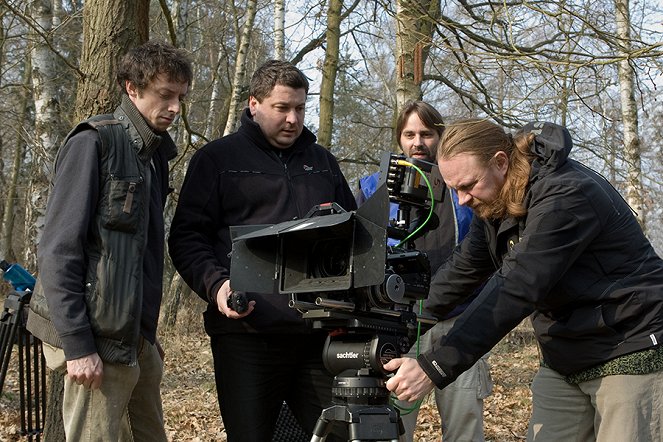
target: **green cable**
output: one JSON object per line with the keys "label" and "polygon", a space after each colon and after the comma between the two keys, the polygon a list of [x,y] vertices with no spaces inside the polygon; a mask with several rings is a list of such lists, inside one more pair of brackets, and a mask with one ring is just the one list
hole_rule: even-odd
{"label": "green cable", "polygon": [[411,163],[404,160],[398,160],[396,164],[400,165],[414,168],[420,175],[426,184],[428,189],[429,196],[430,202],[430,207],[428,215],[424,222],[421,224],[412,232],[405,238],[398,243],[395,247],[399,247],[413,236],[426,225],[432,216],[434,208],[434,198],[432,189],[429,181],[423,171],[418,167]]}
{"label": "green cable", "polygon": [[[404,160],[398,160],[396,164],[403,166],[414,168],[420,175],[423,179],[427,186],[430,200],[430,207],[428,215],[424,222],[406,237],[398,243],[395,247],[399,247],[413,236],[428,223],[433,213],[434,207],[434,198],[432,189],[429,181],[423,171],[418,167],[411,163]],[[396,403],[397,399],[392,393],[390,397],[391,404],[400,411],[402,416],[408,415],[419,408],[423,400],[423,399],[416,400],[412,407],[404,407]],[[418,357],[420,353],[421,324],[418,320],[417,324],[416,355]],[[419,300],[419,315],[423,314],[423,300]]]}

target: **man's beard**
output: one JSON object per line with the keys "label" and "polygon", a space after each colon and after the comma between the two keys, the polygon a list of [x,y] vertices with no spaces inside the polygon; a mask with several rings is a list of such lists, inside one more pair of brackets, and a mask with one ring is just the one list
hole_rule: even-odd
{"label": "man's beard", "polygon": [[421,148],[418,147],[413,150],[409,152],[411,157],[418,154],[421,155],[425,156],[427,161],[431,162],[435,162],[432,154],[429,149],[425,147]]}
{"label": "man's beard", "polygon": [[483,219],[501,219],[505,216],[507,212],[506,205],[503,199],[498,196],[495,200],[490,203],[486,203],[482,201],[476,204],[471,207],[475,215]]}

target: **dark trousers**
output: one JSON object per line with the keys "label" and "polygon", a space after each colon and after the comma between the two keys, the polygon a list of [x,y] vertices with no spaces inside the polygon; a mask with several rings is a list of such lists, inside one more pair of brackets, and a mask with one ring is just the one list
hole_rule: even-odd
{"label": "dark trousers", "polygon": [[[331,405],[332,376],[327,372],[322,363],[322,352],[325,336],[322,332],[309,335],[301,334],[226,334],[211,336],[211,345],[214,361],[216,385],[221,414],[229,442],[270,442],[282,404],[285,400],[303,430],[311,434],[323,409]],[[336,439],[332,433],[326,440],[347,440],[342,437]],[[334,433],[339,431],[343,434],[343,429],[335,428]]]}

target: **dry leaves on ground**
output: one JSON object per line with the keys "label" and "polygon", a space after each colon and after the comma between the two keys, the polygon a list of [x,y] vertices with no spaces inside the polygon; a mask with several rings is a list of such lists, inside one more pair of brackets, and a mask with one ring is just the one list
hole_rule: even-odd
{"label": "dry leaves on ground", "polygon": [[[171,330],[162,331],[164,348],[166,352],[165,369],[162,391],[166,429],[170,441],[192,441],[227,441],[219,414],[213,372],[212,358],[208,339],[202,330],[202,318],[194,311],[178,319],[177,325]],[[484,409],[486,440],[496,442],[512,442],[525,440],[531,404],[529,386],[537,366],[537,351],[529,327],[521,325],[499,344],[492,352],[489,360],[494,384],[493,394],[486,399]],[[0,400],[0,440],[6,442],[25,440],[20,434],[19,398],[17,375],[17,361],[13,355]],[[440,424],[434,402],[428,401],[422,405],[415,439],[420,442],[441,441]]]}

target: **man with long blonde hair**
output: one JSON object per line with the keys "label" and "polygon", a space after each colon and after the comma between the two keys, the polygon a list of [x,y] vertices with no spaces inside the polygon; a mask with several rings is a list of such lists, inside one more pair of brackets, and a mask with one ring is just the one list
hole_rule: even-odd
{"label": "man with long blonde hair", "polygon": [[[483,424],[484,400],[493,390],[487,354],[443,390],[435,389],[434,395],[445,442],[484,442]],[[468,207],[459,205],[457,194],[452,190],[445,187],[442,199],[434,204],[435,221],[431,223],[433,227],[414,242],[415,248],[427,255],[433,274],[448,259],[456,245],[465,237],[471,224],[472,212]],[[421,101],[411,101],[406,104],[397,117],[396,134],[400,148],[407,157],[435,164],[437,147],[444,132],[444,123],[441,115],[431,104]],[[422,352],[430,350],[436,341],[450,330],[457,317],[471,303],[468,299],[446,314],[437,318],[438,322],[413,344],[407,356],[415,358]],[[420,404],[402,402],[396,404],[400,411],[405,431],[405,441],[413,442]],[[358,203],[363,203],[375,190],[379,182],[379,172],[361,179]],[[397,218],[398,204],[392,203],[390,207],[392,221]]]}
{"label": "man with long blonde hair", "polygon": [[427,308],[442,315],[464,300],[486,277],[493,275],[477,297],[456,322],[452,330],[431,351],[413,359],[394,359],[384,368],[397,371],[386,386],[402,400],[416,400],[436,386],[443,389],[529,315],[541,350],[541,366],[532,384],[533,408],[527,436],[530,441],[660,441],[663,419],[663,331],[663,262],[656,254],[624,199],[601,175],[568,157],[573,144],[568,130],[552,123],[530,123],[513,136],[490,121],[474,119],[448,125],[438,147],[438,164],[447,186],[457,190],[459,201],[476,212],[469,234],[444,268],[433,277]]}

